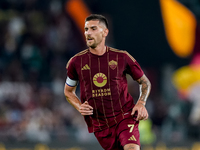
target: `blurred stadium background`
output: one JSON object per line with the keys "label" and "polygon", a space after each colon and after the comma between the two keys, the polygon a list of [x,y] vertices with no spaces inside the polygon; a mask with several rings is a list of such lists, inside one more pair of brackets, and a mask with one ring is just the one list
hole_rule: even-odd
{"label": "blurred stadium background", "polygon": [[[165,150],[169,149],[200,150],[200,50],[200,0],[153,0],[149,1],[121,0],[110,1],[102,0],[0,0],[0,150],[13,149],[35,149],[46,150],[53,149],[84,150],[92,149],[101,150],[101,148],[93,135],[88,133],[86,126],[81,116],[65,99],[63,92],[66,76],[66,71],[65,66],[70,57],[82,50],[86,48],[83,33],[83,25],[85,16],[91,13],[99,13],[104,15],[108,18],[110,33],[107,40],[107,45],[120,49],[128,51],[139,62],[152,83],[152,91],[147,103],[147,107],[150,116],[148,120],[141,123],[140,127],[142,148],[146,150]],[[138,97],[138,86],[128,76],[130,92],[136,101]]]}

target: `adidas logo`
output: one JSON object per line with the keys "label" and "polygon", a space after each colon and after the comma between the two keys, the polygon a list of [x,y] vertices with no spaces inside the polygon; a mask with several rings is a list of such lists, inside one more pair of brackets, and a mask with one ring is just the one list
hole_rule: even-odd
{"label": "adidas logo", "polygon": [[89,70],[90,68],[87,64],[80,70]]}
{"label": "adidas logo", "polygon": [[128,140],[131,141],[132,140],[133,141],[137,141],[135,137],[134,136],[133,134]]}

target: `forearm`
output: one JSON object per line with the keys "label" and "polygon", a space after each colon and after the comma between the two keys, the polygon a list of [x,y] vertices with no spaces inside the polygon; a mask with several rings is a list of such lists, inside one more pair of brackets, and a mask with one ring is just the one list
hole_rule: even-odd
{"label": "forearm", "polygon": [[85,116],[86,115],[93,115],[93,107],[89,105],[88,101],[86,101],[83,103],[81,103],[81,102],[77,96],[75,92],[76,88],[77,87],[71,87],[66,84],[65,83],[64,93],[66,98],[69,103],[81,113],[81,115]]}
{"label": "forearm", "polygon": [[65,94],[66,99],[78,112],[81,104],[81,103],[79,99],[75,93],[67,93],[68,94]]}
{"label": "forearm", "polygon": [[81,103],[78,97],[75,92],[76,91],[76,87],[71,87],[66,84],[65,83],[64,94],[65,96],[67,101],[76,109],[79,111],[79,110]]}
{"label": "forearm", "polygon": [[137,103],[143,103],[141,104],[145,105],[148,97],[150,93],[151,88],[151,84],[148,78],[144,75],[138,80],[137,81],[140,85],[140,95],[138,100]]}

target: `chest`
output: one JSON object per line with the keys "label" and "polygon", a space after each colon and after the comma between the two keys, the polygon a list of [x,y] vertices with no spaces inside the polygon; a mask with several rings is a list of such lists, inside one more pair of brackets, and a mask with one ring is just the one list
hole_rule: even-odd
{"label": "chest", "polygon": [[116,80],[123,76],[126,68],[126,65],[123,57],[120,57],[120,55],[116,55],[106,54],[106,55],[98,57],[94,57],[90,55],[80,58],[76,65],[77,65],[77,72],[79,76],[79,80],[85,80],[89,79],[89,81],[98,81],[96,82],[101,83],[105,80]]}

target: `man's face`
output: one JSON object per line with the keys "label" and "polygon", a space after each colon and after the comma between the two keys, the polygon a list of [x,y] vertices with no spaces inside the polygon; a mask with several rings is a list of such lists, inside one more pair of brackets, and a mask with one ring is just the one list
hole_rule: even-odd
{"label": "man's face", "polygon": [[92,20],[90,21],[85,22],[85,34],[87,46],[92,48],[96,48],[98,44],[99,45],[102,41],[103,40],[105,40],[105,38],[107,35],[107,29],[101,22],[100,24],[98,20]]}

